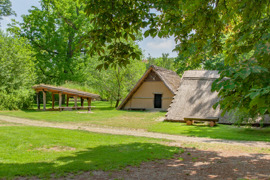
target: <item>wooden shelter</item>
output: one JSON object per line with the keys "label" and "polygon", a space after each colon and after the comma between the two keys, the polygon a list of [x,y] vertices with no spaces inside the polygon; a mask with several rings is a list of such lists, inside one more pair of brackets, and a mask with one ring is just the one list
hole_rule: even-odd
{"label": "wooden shelter", "polygon": [[184,122],[184,117],[209,118],[215,118],[213,117],[219,118],[219,122],[223,122],[227,119],[225,117],[221,117],[221,112],[219,108],[213,110],[213,106],[218,100],[218,96],[217,92],[211,92],[211,88],[213,81],[219,78],[218,71],[196,70],[192,70],[188,71],[185,71],[182,77],[181,83],[166,115],[165,120],[170,121],[175,121]]}
{"label": "wooden shelter", "polygon": [[[40,85],[36,85],[32,87],[36,92],[37,96],[37,105],[39,110],[40,108],[40,99],[39,92],[42,92],[43,96],[43,110],[46,110],[46,93],[51,92],[52,94],[52,109],[47,109],[50,110],[58,110],[60,111],[66,109],[88,109],[89,112],[91,109],[91,101],[95,99],[99,99],[100,97],[99,95],[77,90],[60,87],[53,86],[49,85],[41,84]],[[55,108],[55,94],[58,94],[59,96],[59,109]],[[74,99],[74,107],[68,107],[69,105],[69,100],[72,96]],[[66,95],[66,107],[64,107],[62,106],[63,96],[65,97]],[[84,107],[84,100],[86,99],[88,103],[88,107]],[[78,98],[80,98],[81,105],[79,108],[78,105]]]}
{"label": "wooden shelter", "polygon": [[134,110],[162,110],[166,111],[170,104],[176,91],[179,86],[181,79],[178,74],[173,71],[167,69],[152,65],[144,74],[127,96],[118,107],[117,109]]}

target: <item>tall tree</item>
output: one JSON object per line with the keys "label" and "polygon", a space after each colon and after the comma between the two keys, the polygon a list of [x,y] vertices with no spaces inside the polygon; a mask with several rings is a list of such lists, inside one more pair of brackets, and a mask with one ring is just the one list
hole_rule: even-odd
{"label": "tall tree", "polygon": [[[132,60],[131,59],[131,63],[126,66],[125,68],[117,66],[116,68],[112,67],[108,67],[105,71],[105,69],[101,69],[100,71],[96,71],[95,66],[91,67],[93,68],[88,68],[87,75],[88,73],[88,77],[87,81],[88,85],[94,88],[98,91],[102,98],[106,99],[112,102],[115,101],[115,107],[119,107],[118,106],[122,99],[123,100],[129,91],[133,88],[136,83],[140,78],[145,71],[146,70],[145,65],[142,61]],[[97,65],[101,63],[96,59],[97,60],[93,59],[91,61],[92,64]]]}
{"label": "tall tree", "polygon": [[12,9],[11,7],[12,5],[10,1],[11,0],[1,0],[0,3],[0,20],[1,20],[3,15],[4,16],[14,15],[15,13]]}
{"label": "tall tree", "polygon": [[[35,56],[37,60],[36,64],[39,76],[38,82],[60,84],[66,81],[82,81],[86,78],[83,75],[86,68],[85,64],[87,64],[89,57],[85,52],[88,47],[82,47],[86,33],[92,28],[90,21],[90,17],[87,17],[84,11],[85,6],[78,2],[80,0],[40,0],[40,8],[34,7],[30,10],[28,15],[23,15],[23,22],[13,24],[13,27],[9,28],[10,31],[28,39],[35,52]],[[87,46],[91,46],[90,42]]]}
{"label": "tall tree", "polygon": [[26,108],[30,106],[32,102],[33,92],[31,86],[34,84],[36,75],[34,69],[34,58],[32,57],[33,53],[32,49],[26,39],[20,38],[16,38],[10,37],[0,31],[0,84],[0,109],[17,109]]}
{"label": "tall tree", "polygon": [[[98,29],[94,29],[91,33],[91,40],[97,41],[99,37],[103,38],[104,42],[99,44],[99,50],[108,42],[131,34],[144,28],[149,28],[144,32],[144,37],[151,36],[167,37],[172,34],[178,44],[175,49],[180,54],[185,54],[190,47],[195,45],[194,53],[190,56],[192,63],[199,64],[203,59],[205,51],[205,46],[209,46],[209,55],[215,56],[221,53],[224,55],[224,64],[232,68],[221,73],[221,77],[213,89],[218,91],[221,98],[220,105],[224,112],[234,109],[239,108],[246,112],[251,116],[263,115],[270,112],[270,90],[269,85],[270,65],[269,60],[270,56],[269,52],[270,32],[270,4],[269,0],[244,0],[240,1],[236,0],[198,0],[194,1],[178,0],[139,0],[135,1],[125,0],[120,1],[116,0],[105,1],[101,0],[88,0],[86,10],[90,14],[94,14],[93,22]],[[120,48],[118,54],[124,54]],[[225,76],[230,78],[223,82]],[[226,37],[224,43],[221,37]],[[129,53],[136,53],[131,50]],[[98,35],[93,34],[98,31]]]}
{"label": "tall tree", "polygon": [[171,70],[175,71],[175,58],[169,58],[169,53],[162,53],[162,57],[154,58],[150,56],[150,53],[148,59],[147,59],[148,61],[146,65],[147,69],[148,68],[152,65],[154,65],[165,68]]}

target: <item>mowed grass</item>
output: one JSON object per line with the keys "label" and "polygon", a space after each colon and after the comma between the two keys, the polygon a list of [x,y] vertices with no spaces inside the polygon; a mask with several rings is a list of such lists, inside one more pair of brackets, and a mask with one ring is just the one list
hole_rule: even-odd
{"label": "mowed grass", "polygon": [[270,127],[264,128],[236,127],[231,125],[219,125],[215,127],[209,127],[204,125],[188,126],[186,124],[182,123],[163,122],[159,120],[165,117],[166,112],[151,112],[129,111],[123,111],[115,110],[115,108],[111,108],[108,102],[95,101],[92,105],[97,107],[93,109],[93,113],[87,114],[79,113],[76,111],[65,111],[61,112],[55,111],[56,112],[30,110],[24,111],[5,111],[0,112],[0,114],[38,120],[54,122],[59,122],[75,124],[78,123],[82,126],[93,125],[105,126],[122,128],[143,129],[147,131],[188,136],[201,137],[205,137],[221,139],[234,140],[261,141],[265,141],[270,142]]}
{"label": "mowed grass", "polygon": [[[153,112],[131,111],[119,111],[114,108],[110,107],[110,103],[102,101],[94,101],[91,105],[96,107],[92,109],[92,113],[77,113],[80,112],[86,112],[86,110],[76,111],[61,111],[63,112],[55,111],[42,111],[30,110],[20,111],[22,110],[16,111],[0,111],[0,114],[5,115],[24,118],[35,120],[47,121],[52,122],[78,123],[92,124],[104,126],[123,127],[127,128],[144,129],[152,126],[157,118],[165,116],[165,112]],[[46,106],[51,107],[51,103]]]}
{"label": "mowed grass", "polygon": [[243,127],[238,127],[231,125],[226,125],[218,124],[218,125],[214,127],[210,127],[206,125],[199,125],[187,126],[187,125],[183,123],[161,122],[149,128],[148,127],[148,131],[155,132],[171,134],[175,134],[194,137],[204,137],[216,139],[236,140],[253,141],[263,141],[270,142],[270,129],[269,127],[265,128],[257,128],[249,127],[241,126]]}
{"label": "mowed grass", "polygon": [[18,127],[8,126],[0,127],[0,178],[12,178],[16,176],[28,176],[49,177],[53,174],[57,177],[63,176],[66,173],[77,173],[81,171],[102,170],[114,170],[123,168],[129,165],[138,165],[142,162],[158,159],[171,158],[175,153],[179,152],[179,148],[166,146],[161,144],[162,140],[156,140],[148,138],[114,135],[107,135],[74,130],[22,126]]}

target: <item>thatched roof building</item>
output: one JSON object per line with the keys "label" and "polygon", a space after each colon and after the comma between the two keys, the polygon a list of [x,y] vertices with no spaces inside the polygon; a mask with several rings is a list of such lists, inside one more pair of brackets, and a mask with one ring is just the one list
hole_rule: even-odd
{"label": "thatched roof building", "polygon": [[166,111],[170,104],[172,99],[175,94],[178,87],[181,79],[178,74],[173,71],[167,69],[152,65],[144,74],[127,96],[118,107],[117,109],[144,109],[151,110],[155,109],[160,110],[164,110]]}
{"label": "thatched roof building", "polygon": [[221,117],[221,112],[218,108],[213,110],[212,106],[218,101],[218,92],[211,92],[211,88],[213,81],[220,77],[217,71],[195,70],[185,71],[185,72],[182,78],[180,85],[174,98],[166,115],[166,119],[164,120],[171,121],[184,121],[184,117],[191,117],[189,116],[196,117],[204,118],[211,117],[219,117],[221,122],[225,120],[224,117]]}

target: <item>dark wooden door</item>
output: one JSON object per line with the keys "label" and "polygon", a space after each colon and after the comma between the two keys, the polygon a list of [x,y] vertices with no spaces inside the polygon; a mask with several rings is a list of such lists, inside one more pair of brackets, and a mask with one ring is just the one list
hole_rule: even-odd
{"label": "dark wooden door", "polygon": [[154,97],[154,108],[161,108],[162,106],[162,94],[155,94]]}

